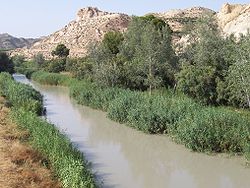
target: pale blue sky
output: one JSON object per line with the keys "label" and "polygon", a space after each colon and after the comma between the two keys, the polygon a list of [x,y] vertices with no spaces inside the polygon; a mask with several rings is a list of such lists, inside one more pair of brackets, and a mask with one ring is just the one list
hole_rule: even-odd
{"label": "pale blue sky", "polygon": [[119,12],[126,13],[130,15],[143,15],[150,12],[164,12],[173,9],[178,9],[187,8],[195,6],[202,6],[218,11],[225,2],[245,4],[250,2],[246,0],[229,1],[221,0],[206,1],[202,0],[177,0],[173,1],[167,0],[100,0],[0,0],[0,33],[7,33],[19,37],[36,37],[48,35],[65,26],[70,21],[74,19],[78,9],[89,6],[97,7],[102,10],[114,12]]}

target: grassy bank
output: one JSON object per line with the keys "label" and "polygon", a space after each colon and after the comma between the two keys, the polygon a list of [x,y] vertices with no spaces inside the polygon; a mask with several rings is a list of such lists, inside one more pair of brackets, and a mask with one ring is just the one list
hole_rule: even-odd
{"label": "grassy bank", "polygon": [[71,84],[68,84],[70,90],[70,94],[78,103],[102,110],[107,112],[109,118],[116,121],[133,127],[148,133],[166,133],[172,137],[176,141],[195,151],[216,152],[225,152],[242,153],[249,157],[250,129],[250,122],[248,117],[238,112],[224,108],[206,107],[183,95],[174,95],[169,92],[156,93],[150,96],[146,93],[133,91],[117,88],[112,88],[102,87],[95,84],[84,81],[71,80],[68,76],[52,73],[39,72],[32,75],[33,80],[46,84],[58,85],[58,80],[62,80],[63,85],[67,85],[68,81],[64,81],[69,79]]}
{"label": "grassy bank", "polygon": [[62,187],[59,181],[55,177],[50,165],[46,158],[39,152],[35,149],[31,147],[27,141],[30,135],[27,131],[22,130],[14,123],[10,119],[10,109],[6,107],[6,100],[2,97],[0,97],[0,165],[1,173],[0,180],[1,184],[0,187],[7,188],[16,188],[20,187],[25,188],[29,187],[36,188],[42,187],[51,188],[60,188]]}
{"label": "grassy bank", "polygon": [[36,149],[47,157],[52,167],[63,186],[67,188],[75,188],[84,187],[89,188],[96,187],[93,176],[89,170],[88,164],[85,160],[83,155],[73,146],[68,138],[64,135],[59,132],[55,126],[47,122],[39,117],[38,114],[40,114],[42,107],[42,99],[41,95],[37,92],[30,86],[29,86],[15,82],[10,75],[1,72],[0,77],[0,87],[1,95],[5,97],[9,101],[11,108],[12,106],[11,116],[14,122],[22,129],[28,131],[30,135],[29,140],[30,144]]}
{"label": "grassy bank", "polygon": [[31,79],[33,79],[42,84],[51,85],[61,85],[66,86],[70,85],[70,84],[73,80],[74,79],[66,75],[55,73],[50,73],[39,71],[38,72],[34,72],[31,76]]}

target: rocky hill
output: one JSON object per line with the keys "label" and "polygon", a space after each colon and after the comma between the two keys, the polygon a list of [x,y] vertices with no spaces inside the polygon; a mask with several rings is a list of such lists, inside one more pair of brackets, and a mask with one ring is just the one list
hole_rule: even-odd
{"label": "rocky hill", "polygon": [[171,10],[163,13],[151,13],[154,15],[162,19],[168,23],[172,30],[176,33],[181,32],[183,28],[183,27],[186,23],[195,21],[203,15],[206,14],[215,14],[217,13],[209,9],[201,7],[192,7],[194,8],[182,9],[184,10],[179,9],[175,10]]}
{"label": "rocky hill", "polygon": [[219,13],[216,15],[218,20],[219,25],[224,35],[228,35],[233,34],[237,36],[238,36],[241,34],[239,33],[246,34],[250,28],[250,5],[243,5],[237,4],[231,5],[227,3],[228,4],[223,5],[223,6]]}
{"label": "rocky hill", "polygon": [[13,49],[27,47],[31,47],[34,43],[39,41],[39,39],[33,39],[17,38],[12,36],[6,33],[2,34],[0,34],[0,49],[6,49],[4,50]]}
{"label": "rocky hill", "polygon": [[96,42],[101,41],[105,33],[109,31],[119,31],[124,32],[126,29],[131,18],[128,15],[115,13],[111,13],[98,10],[97,8],[88,7],[78,11],[76,20],[71,22],[63,28],[47,37],[41,41],[36,43],[29,49],[18,49],[13,53],[21,53],[30,58],[38,53],[43,53],[45,57],[49,58],[51,56],[51,52],[57,45],[61,43],[66,45],[70,50],[70,56],[76,57],[83,56],[87,53],[87,50],[91,44]]}
{"label": "rocky hill", "polygon": [[[78,11],[76,20],[71,22],[63,28],[40,41],[36,43],[30,48],[24,48],[16,50],[11,54],[21,53],[30,58],[38,53],[43,53],[48,59],[50,56],[50,52],[55,48],[57,44],[64,43],[70,50],[70,56],[77,57],[86,55],[88,48],[91,43],[101,41],[105,33],[112,30],[124,32],[129,24],[131,17],[125,14],[104,12],[97,9],[98,8],[87,7]],[[187,22],[194,21],[205,14],[212,14],[217,19],[222,32],[225,35],[235,34],[237,36],[241,33],[245,34],[250,27],[250,5],[235,5],[225,4],[219,12],[217,13],[209,9],[201,7],[197,7],[181,10],[173,10],[162,13],[151,13],[154,15],[161,18],[166,21],[174,32],[173,40],[174,44],[185,43],[186,39],[181,32],[184,26]]]}

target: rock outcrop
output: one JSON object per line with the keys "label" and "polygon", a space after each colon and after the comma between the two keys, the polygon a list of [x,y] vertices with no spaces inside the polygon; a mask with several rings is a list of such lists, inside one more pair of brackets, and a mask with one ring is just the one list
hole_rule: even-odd
{"label": "rock outcrop", "polygon": [[222,8],[218,14],[216,15],[218,20],[219,25],[224,35],[228,35],[233,34],[237,37],[241,34],[246,34],[250,28],[250,5],[243,5],[237,4],[231,5],[227,3],[228,4],[224,4]]}
{"label": "rock outcrop", "polygon": [[97,8],[87,7],[78,11],[76,20],[71,22],[62,29],[50,35],[41,41],[34,44],[31,48],[21,49],[15,50],[12,54],[20,53],[24,54],[27,58],[31,58],[38,53],[42,53],[46,58],[51,58],[51,52],[57,45],[61,43],[66,45],[70,50],[70,56],[74,57],[78,57],[86,55],[88,49],[91,44],[96,42],[101,41],[105,34],[109,31],[119,31],[124,32],[126,29],[131,18],[128,15],[116,13],[110,13],[98,10]]}
{"label": "rock outcrop", "polygon": [[183,29],[183,27],[186,23],[195,21],[203,15],[206,14],[210,14],[212,15],[217,13],[209,9],[201,7],[194,7],[192,8],[182,10],[180,9],[176,10],[172,10],[164,13],[151,13],[154,15],[160,18],[161,18],[168,23],[171,29],[176,33],[181,32]]}

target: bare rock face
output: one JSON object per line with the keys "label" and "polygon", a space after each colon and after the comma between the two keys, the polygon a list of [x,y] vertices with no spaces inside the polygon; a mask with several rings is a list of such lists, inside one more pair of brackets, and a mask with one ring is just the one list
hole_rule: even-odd
{"label": "bare rock face", "polygon": [[195,22],[196,20],[200,18],[204,15],[214,15],[217,13],[209,9],[201,7],[192,7],[194,8],[190,8],[182,10],[178,9],[179,10],[173,10],[163,13],[154,13],[152,14],[164,20],[169,25],[173,32],[173,35],[172,42],[174,46],[176,53],[183,51],[189,42],[189,36],[183,34],[182,32],[185,25],[191,22]]}
{"label": "bare rock face", "polygon": [[219,13],[217,13],[217,17],[219,25],[224,35],[228,36],[229,35],[233,34],[237,37],[241,34],[246,34],[250,28],[250,5],[243,5],[237,4],[231,5],[227,3],[228,4],[224,4]]}
{"label": "bare rock face", "polygon": [[161,18],[168,23],[171,29],[175,32],[181,32],[183,29],[183,27],[187,22],[194,21],[201,17],[202,15],[207,14],[215,14],[215,12],[209,9],[201,7],[195,7],[191,8],[182,10],[178,9],[179,10],[173,10],[163,13],[154,13],[152,14],[160,18]]}
{"label": "bare rock face", "polygon": [[12,52],[12,55],[17,54],[24,54],[27,58],[31,58],[38,53],[42,53],[46,58],[51,58],[51,51],[59,44],[65,44],[70,50],[70,57],[81,57],[86,55],[90,44],[95,43],[102,40],[105,34],[109,31],[117,31],[124,32],[126,29],[131,18],[128,15],[116,13],[110,13],[101,11],[96,8],[88,7],[78,11],[76,20],[71,22],[60,30],[50,35],[39,42],[35,43],[31,48],[24,48],[18,49]]}

